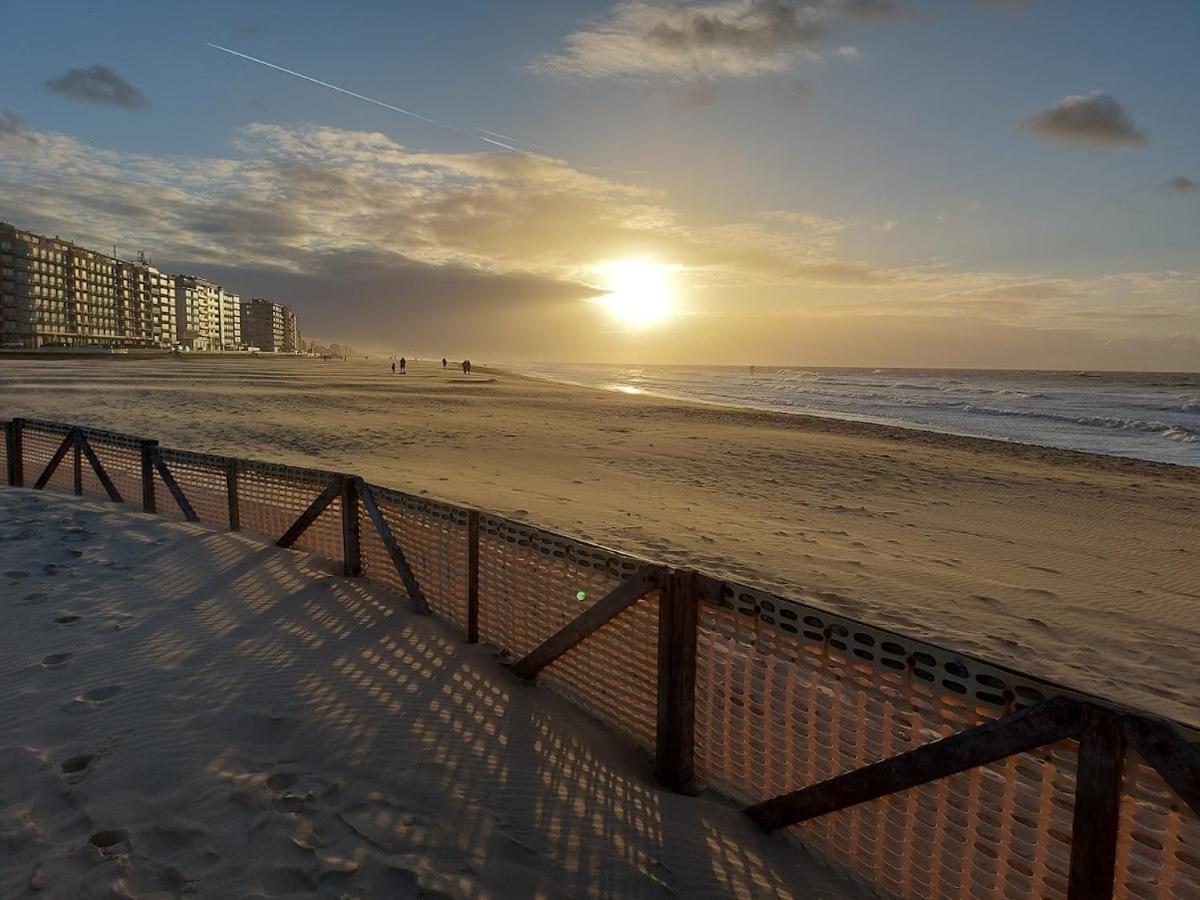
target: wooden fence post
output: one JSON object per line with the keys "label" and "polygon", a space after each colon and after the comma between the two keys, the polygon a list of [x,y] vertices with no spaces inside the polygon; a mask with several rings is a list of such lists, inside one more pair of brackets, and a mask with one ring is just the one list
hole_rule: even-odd
{"label": "wooden fence post", "polygon": [[73,452],[73,491],[76,496],[81,496],[83,492],[82,479],[82,433],[77,427],[74,431]]}
{"label": "wooden fence post", "polygon": [[689,570],[674,570],[665,578],[659,594],[657,737],[655,759],[655,776],[660,785],[681,793],[692,784],[694,776],[694,727],[698,604],[695,573]]}
{"label": "wooden fence post", "polygon": [[23,468],[23,418],[13,418],[8,433],[11,442],[8,446],[7,455],[9,484],[16,487],[24,487]]}
{"label": "wooden fence post", "polygon": [[348,577],[361,575],[362,569],[358,482],[354,476],[343,476],[341,493],[344,573]]}
{"label": "wooden fence post", "polygon": [[142,509],[147,513],[157,513],[156,503],[154,473],[154,457],[157,452],[158,440],[140,440]]}
{"label": "wooden fence post", "polygon": [[1090,705],[1085,708],[1081,719],[1071,846],[1068,895],[1069,900],[1107,900],[1113,896],[1120,803],[1125,754],[1125,739],[1122,724],[1115,714],[1098,706]]}
{"label": "wooden fence post", "polygon": [[240,531],[240,526],[239,473],[240,469],[240,461],[235,458],[228,458],[226,462],[226,480],[228,515],[228,526],[230,531]]}
{"label": "wooden fence post", "polygon": [[467,546],[467,642],[473,644],[478,642],[479,586],[479,537],[480,515],[478,510],[473,509],[468,511]]}

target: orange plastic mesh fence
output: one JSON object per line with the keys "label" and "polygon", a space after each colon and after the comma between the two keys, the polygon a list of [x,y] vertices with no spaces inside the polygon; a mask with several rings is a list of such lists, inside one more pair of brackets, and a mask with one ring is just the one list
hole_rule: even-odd
{"label": "orange plastic mesh fence", "polygon": [[[243,529],[259,532],[275,540],[283,536],[295,521],[322,493],[336,475],[323,471],[256,462],[244,462],[238,478],[241,525]],[[341,502],[339,495],[301,536],[294,546],[333,560],[341,560],[343,552],[342,537]]]}
{"label": "orange plastic mesh fence", "polygon": [[[31,487],[35,484],[71,429],[66,425],[35,420],[24,420],[22,436],[23,461],[25,486]],[[73,466],[73,451],[69,450],[46,485],[48,489],[72,492],[74,483]]]}
{"label": "orange plastic mesh fence", "polygon": [[[736,800],[751,804],[815,783],[1066,692],[1059,687],[757,590],[725,582],[719,600],[700,599],[695,720],[696,772],[703,781]],[[1020,898],[1065,896],[1069,867],[1076,745],[1063,742],[813,820],[786,831],[889,894],[906,897]],[[479,518],[479,637],[515,659],[524,656],[640,568],[641,560],[484,513]],[[658,595],[653,591],[543,670],[540,679],[645,749],[654,749],[656,729]],[[1115,887],[1118,898],[1200,897],[1200,820],[1131,749],[1124,773]],[[376,501],[435,614],[466,628],[467,512],[460,508],[374,487]],[[245,461],[238,479],[242,527],[278,539],[338,475],[310,469]],[[163,448],[164,459],[201,520],[224,527],[228,514],[224,458]],[[137,438],[84,428],[87,439],[127,503],[141,504],[140,453]],[[63,424],[25,419],[23,430],[24,483],[33,485],[71,428]],[[363,573],[403,592],[403,584],[363,505],[359,504]],[[337,498],[295,544],[330,559],[342,559],[341,497]],[[46,487],[73,490],[73,451],[69,451]],[[157,508],[163,515],[182,515],[156,474]],[[82,482],[85,493],[107,496],[85,458]]]}
{"label": "orange plastic mesh fence", "polygon": [[[515,660],[525,656],[644,565],[639,560],[483,513],[480,518],[479,576],[479,632],[481,641],[493,644]],[[542,671],[539,681],[564,695],[642,747],[653,748],[656,731],[657,594],[650,593]]]}
{"label": "orange plastic mesh fence", "polygon": [[[222,526],[228,526],[228,508],[224,458],[210,455],[164,448],[160,452],[164,463],[200,521],[207,524]],[[158,513],[170,517],[183,518],[183,512],[156,470],[155,475],[155,500]]]}
{"label": "orange plastic mesh fence", "polygon": [[1117,854],[1116,896],[1123,898],[1180,897],[1200,898],[1200,819],[1182,804],[1153,768],[1141,762],[1132,750],[1127,757]]}
{"label": "orange plastic mesh fence", "polygon": [[[466,629],[467,563],[467,512],[459,508],[373,486],[372,491],[377,505],[434,614],[453,623],[461,629]],[[362,550],[363,574],[390,586],[402,594],[406,594],[403,583],[364,505],[360,503],[360,542]]]}
{"label": "orange plastic mesh fence", "polygon": [[[1056,689],[1008,671],[756,591],[726,584],[720,604],[700,604],[696,701],[696,764],[698,776],[728,795],[749,804],[783,794],[963,730],[1058,693]],[[788,832],[892,895],[907,897],[1065,897],[1069,865],[1077,745],[1067,741],[815,819]],[[1150,896],[1193,896],[1200,869],[1197,819],[1172,796],[1153,771],[1139,766],[1140,783],[1126,776],[1118,864],[1118,893],[1151,890]]]}

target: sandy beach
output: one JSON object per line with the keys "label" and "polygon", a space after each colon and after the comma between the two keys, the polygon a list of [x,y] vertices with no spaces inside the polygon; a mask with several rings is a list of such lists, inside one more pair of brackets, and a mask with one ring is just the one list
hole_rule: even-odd
{"label": "sandy beach", "polygon": [[410,362],[410,375],[392,377],[387,362],[193,358],[174,359],[1,360],[0,417],[28,416],[80,423],[154,437],[167,445],[356,472],[377,483],[489,509],[657,560],[725,575],[1194,724],[1200,723],[1200,704],[1193,688],[1200,678],[1200,471],[832,420],[730,409],[583,389],[479,370],[471,379],[431,363]]}
{"label": "sandy beach", "polygon": [[554,693],[521,683],[482,646],[469,646],[447,626],[413,614],[388,589],[329,575],[327,563],[242,534],[228,534],[60,495],[2,488],[0,495],[0,585],[5,621],[0,677],[0,897],[205,897],[706,897],[858,897],[867,895],[785,838],[765,836],[738,809],[714,796],[686,797],[653,788],[647,760]]}

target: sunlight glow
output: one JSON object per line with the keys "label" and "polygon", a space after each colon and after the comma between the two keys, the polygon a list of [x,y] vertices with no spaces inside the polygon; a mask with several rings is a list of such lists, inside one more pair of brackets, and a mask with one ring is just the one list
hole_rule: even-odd
{"label": "sunlight glow", "polygon": [[602,278],[606,294],[599,301],[612,316],[632,328],[644,328],[658,323],[675,313],[675,288],[673,275],[679,267],[642,259],[622,259],[603,262],[596,267],[596,271]]}

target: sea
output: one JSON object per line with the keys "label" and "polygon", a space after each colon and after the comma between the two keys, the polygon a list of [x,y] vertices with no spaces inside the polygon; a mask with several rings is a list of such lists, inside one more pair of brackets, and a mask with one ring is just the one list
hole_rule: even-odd
{"label": "sea", "polygon": [[504,363],[503,368],[527,376],[607,390],[731,406],[869,422],[1190,466],[1200,466],[1200,374],[1035,371],[880,369],[758,366],[640,366],[540,363]]}

